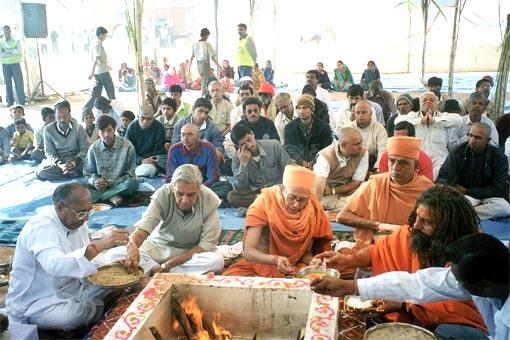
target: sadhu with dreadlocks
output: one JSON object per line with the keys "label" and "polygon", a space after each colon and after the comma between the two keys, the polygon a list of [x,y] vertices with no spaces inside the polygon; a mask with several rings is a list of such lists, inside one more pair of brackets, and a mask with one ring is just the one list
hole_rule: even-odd
{"label": "sadhu with dreadlocks", "polygon": [[[372,273],[376,275],[392,271],[405,271],[411,273],[427,267],[442,267],[446,265],[447,257],[445,250],[447,246],[461,237],[479,232],[479,219],[473,208],[463,195],[448,186],[436,185],[419,196],[408,220],[409,224],[403,226],[384,239],[351,255],[345,255],[335,252],[325,252],[316,256],[311,264],[319,263],[326,257],[328,265],[341,271],[371,267]],[[481,316],[471,301],[449,301],[421,304],[399,304],[397,308],[388,308],[385,312],[393,312],[385,315],[388,320],[413,323],[432,329],[441,324],[453,324],[459,327],[474,327],[486,332],[486,328]]]}

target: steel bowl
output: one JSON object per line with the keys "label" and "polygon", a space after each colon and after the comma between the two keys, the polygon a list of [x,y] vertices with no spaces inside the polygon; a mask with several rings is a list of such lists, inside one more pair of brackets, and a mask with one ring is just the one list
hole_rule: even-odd
{"label": "steel bowl", "polygon": [[[367,330],[364,335],[364,340],[370,340],[385,339],[389,336],[393,339],[391,340],[432,340],[437,339],[433,333],[424,328],[414,325],[405,323],[393,322],[391,323],[386,323],[377,325]],[[390,335],[388,334],[388,330],[393,330]],[[408,333],[412,332],[413,334]]]}
{"label": "steel bowl", "polygon": [[110,205],[101,203],[95,203],[97,204],[93,204],[92,207],[93,211],[96,212],[102,211],[109,210],[112,208]]}
{"label": "steel bowl", "polygon": [[306,266],[308,267],[304,267],[297,272],[296,276],[297,278],[308,279],[312,280],[314,278],[310,276],[318,276],[322,278],[322,277],[327,276],[336,278],[340,278],[340,273],[337,269],[329,268],[325,269],[324,267],[320,266]]}

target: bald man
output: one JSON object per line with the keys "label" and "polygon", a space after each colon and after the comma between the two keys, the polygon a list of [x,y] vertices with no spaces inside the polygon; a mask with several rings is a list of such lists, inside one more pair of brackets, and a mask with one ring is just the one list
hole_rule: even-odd
{"label": "bald man", "polygon": [[378,169],[380,159],[386,147],[388,136],[385,127],[380,123],[372,119],[372,114],[371,107],[368,101],[364,100],[359,100],[354,108],[355,120],[351,123],[351,127],[357,129],[363,138],[363,147],[366,148],[369,154],[369,169]]}
{"label": "bald man", "polygon": [[436,179],[440,168],[448,154],[448,144],[449,138],[453,130],[460,124],[461,120],[458,114],[442,112],[438,112],[438,97],[432,92],[425,92],[420,98],[420,112],[411,112],[406,115],[400,116],[395,119],[395,124],[405,120],[411,122],[415,127],[416,133],[416,137],[422,141],[422,150],[431,157],[433,164],[433,178]]}
{"label": "bald man", "polygon": [[314,191],[317,197],[325,209],[338,211],[344,206],[346,200],[361,184],[364,181],[368,171],[369,159],[368,152],[362,145],[363,140],[360,133],[355,128],[349,127],[340,129],[339,134],[339,140],[331,145],[321,150],[318,154],[317,161],[314,166],[314,171],[316,175],[316,181],[314,187]]}
{"label": "bald man", "polygon": [[227,201],[227,194],[233,189],[228,181],[220,181],[220,173],[218,161],[213,144],[204,140],[200,140],[199,135],[199,127],[192,123],[186,123],[181,130],[181,142],[173,144],[168,153],[168,161],[166,183],[171,182],[174,171],[180,166],[184,164],[193,164],[198,167],[202,175],[203,180],[202,184],[208,187],[222,200],[222,204],[225,205]]}
{"label": "bald man", "polygon": [[151,105],[144,104],[140,109],[138,119],[132,122],[128,127],[125,137],[132,143],[135,148],[137,167],[135,171],[137,176],[144,176],[153,177],[165,167],[158,164],[158,156],[165,156],[165,130],[163,124],[154,119],[154,110]]}
{"label": "bald man", "polygon": [[491,127],[484,123],[479,122],[472,125],[468,134],[468,141],[461,144],[449,154],[439,172],[437,183],[451,185],[471,202],[479,218],[483,220],[493,218],[502,217],[510,215],[510,204],[504,199],[508,185],[508,161],[506,155],[498,148],[490,144]]}

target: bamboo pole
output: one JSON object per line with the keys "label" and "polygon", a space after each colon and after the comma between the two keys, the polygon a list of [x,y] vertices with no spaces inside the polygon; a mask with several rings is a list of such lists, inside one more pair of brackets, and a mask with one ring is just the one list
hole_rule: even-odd
{"label": "bamboo pole", "polygon": [[449,64],[448,92],[449,97],[451,98],[453,93],[453,80],[456,51],[457,47],[460,24],[462,11],[467,0],[462,1],[460,0],[455,0],[455,10],[452,36],[450,53]]}
{"label": "bamboo pole", "polygon": [[507,16],[507,22],[505,34],[503,40],[500,59],[497,74],[497,80],[495,98],[495,104],[494,115],[493,119],[496,120],[499,116],[503,114],[505,101],[506,90],[509,72],[510,70],[510,13]]}

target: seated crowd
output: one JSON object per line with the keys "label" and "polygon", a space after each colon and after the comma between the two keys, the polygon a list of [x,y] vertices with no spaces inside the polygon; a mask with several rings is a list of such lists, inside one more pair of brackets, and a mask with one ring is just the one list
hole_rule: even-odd
{"label": "seated crowd", "polygon": [[[299,93],[277,93],[270,81],[240,83],[236,103],[230,100],[221,81],[209,81],[206,92],[191,105],[182,101],[182,86],[168,86],[169,97],[158,91],[152,78],[145,81],[146,101],[136,114],[123,109],[120,102],[100,97],[94,101],[95,110],[82,112],[82,124],[71,116],[71,106],[66,100],[40,110],[44,128],[33,131],[24,118],[23,106],[11,107],[12,124],[1,130],[2,162],[32,159],[39,163],[36,174],[39,180],[85,179],[60,185],[53,194],[53,205],[41,211],[26,224],[18,239],[7,303],[8,318],[14,322],[36,324],[39,328],[71,330],[96,322],[112,292],[96,288],[82,279],[96,271],[93,259],[100,253],[110,261],[121,261],[128,269],[141,265],[146,275],[158,272],[205,273],[211,271],[225,275],[277,277],[294,276],[301,267],[325,261],[349,279],[362,270],[370,270],[375,277],[367,280],[314,280],[313,290],[334,296],[357,292],[365,297],[378,296],[398,303],[385,303],[385,317],[389,320],[415,323],[435,330],[438,337],[461,336],[476,338],[507,334],[509,327],[508,276],[493,276],[479,268],[479,275],[470,274],[472,267],[496,258],[496,252],[505,253],[508,270],[508,249],[499,251],[492,238],[479,233],[480,221],[510,216],[509,191],[509,162],[502,141],[508,146],[508,130],[493,121],[493,106],[489,98],[492,80],[484,77],[476,83],[475,91],[452,110],[451,99],[441,92],[442,79],[430,77],[427,91],[420,96],[418,105],[408,93],[396,97],[383,89],[379,72],[372,60],[356,85],[348,67],[339,60],[331,80],[321,63],[306,73],[306,83]],[[119,207],[138,190],[138,177],[160,176],[165,184],[152,195],[151,202],[131,234],[115,228],[98,241],[89,241],[86,224],[96,201]],[[215,252],[221,230],[218,208],[234,206],[237,215],[246,216],[242,259],[225,270],[222,256]],[[333,231],[326,210],[336,213],[336,222],[353,228],[355,240],[353,247],[332,250]],[[348,102],[344,110],[332,111],[329,91],[346,91]],[[482,306],[489,303],[480,296],[500,298],[494,308],[506,311],[505,317],[493,320]],[[393,282],[400,278],[417,289],[397,289],[378,279],[380,274]],[[124,65],[118,77],[127,83],[132,72]],[[467,247],[480,237],[482,255]],[[474,287],[485,282],[493,283],[482,296]],[[437,278],[446,277],[452,284],[445,287]],[[224,62],[224,73],[227,78],[232,68]],[[421,296],[418,288],[435,292]],[[378,283],[388,295],[376,291]],[[429,285],[420,285],[419,280],[428,280]],[[452,263],[451,269],[437,268]]]}

